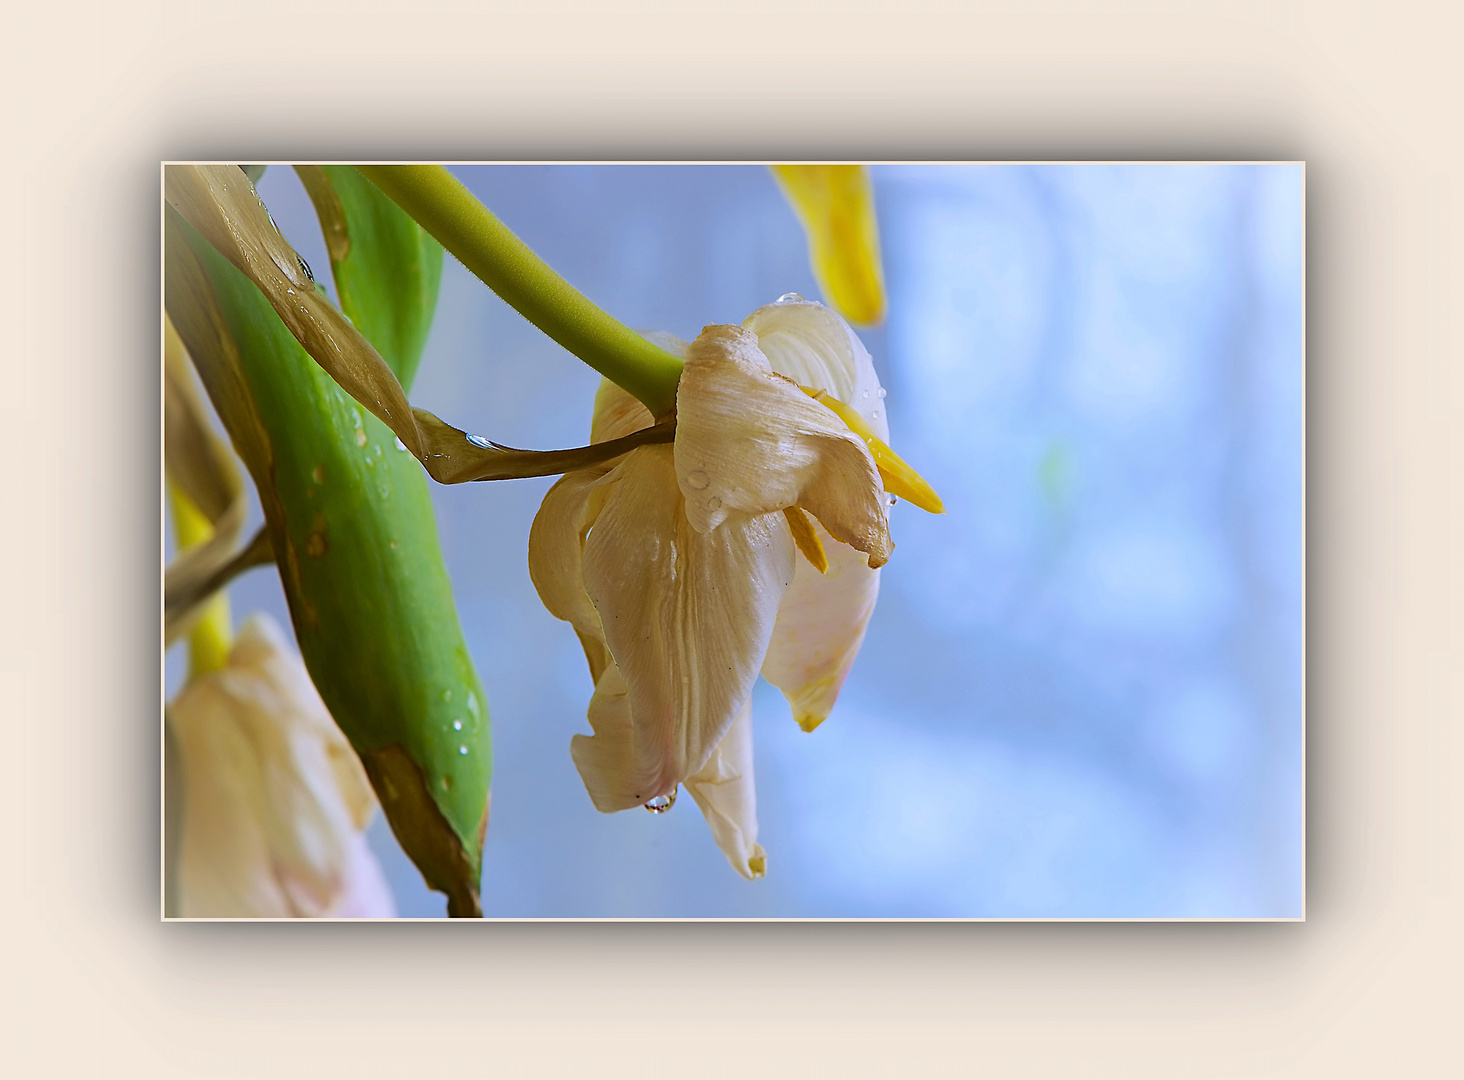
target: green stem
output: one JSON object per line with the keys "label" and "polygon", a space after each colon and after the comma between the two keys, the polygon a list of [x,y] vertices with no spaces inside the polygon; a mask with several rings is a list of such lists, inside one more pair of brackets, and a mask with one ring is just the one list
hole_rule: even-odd
{"label": "green stem", "polygon": [[657,418],[672,410],[683,362],[607,315],[561,278],[440,165],[362,165],[356,167],[500,297],[567,350],[641,400]]}

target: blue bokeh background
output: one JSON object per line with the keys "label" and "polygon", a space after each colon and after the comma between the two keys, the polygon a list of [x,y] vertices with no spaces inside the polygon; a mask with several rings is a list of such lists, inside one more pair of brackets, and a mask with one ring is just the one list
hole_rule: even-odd
{"label": "blue bokeh background", "polygon": [[[864,648],[831,719],[810,736],[797,730],[779,693],[759,683],[754,706],[757,783],[768,877],[749,884],[730,870],[689,798],[666,815],[594,812],[568,756],[592,689],[574,633],[542,609],[525,569],[528,526],[551,479],[433,488],[442,539],[468,641],[489,693],[496,763],[482,894],[488,916],[1003,917],[1300,917],[1303,904],[1303,168],[1299,165],[878,166],[873,170],[890,305],[885,326],[862,334],[885,383],[893,444],[942,494],[949,513],[935,518],[903,504],[891,511],[896,548]],[[476,166],[454,170],[488,206],[583,293],[627,324],[693,338],[705,323],[734,322],[786,291],[818,298],[801,230],[766,169],[754,166]],[[547,449],[584,443],[597,376],[513,312],[449,257],[435,327],[412,395],[415,403],[504,444]],[[281,228],[325,279],[328,262],[311,207],[291,169],[270,167],[259,188]],[[405,916],[444,913],[380,820],[371,833]],[[288,624],[274,573],[259,569],[232,588],[236,616],[263,607]]]}

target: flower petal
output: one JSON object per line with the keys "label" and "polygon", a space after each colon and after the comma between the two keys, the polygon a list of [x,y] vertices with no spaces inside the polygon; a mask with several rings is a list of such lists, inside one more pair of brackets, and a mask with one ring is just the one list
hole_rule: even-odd
{"label": "flower petal", "polygon": [[804,227],[808,237],[811,261],[819,284],[830,301],[855,321],[864,324],[876,323],[883,318],[885,303],[873,190],[868,170],[862,165],[836,164],[770,166]]}
{"label": "flower petal", "polygon": [[675,446],[675,476],[686,501],[686,515],[693,529],[704,535],[718,528],[735,510],[758,516],[798,505],[818,518],[832,536],[868,554],[872,567],[887,561],[891,548],[882,484],[866,445],[835,414],[803,393],[794,382],[772,371],[753,333],[736,326],[709,326],[689,348],[678,394]]}
{"label": "flower petal", "polygon": [[870,354],[848,324],[833,310],[815,302],[780,302],[760,307],[745,319],[742,326],[757,335],[758,347],[775,371],[804,386],[827,391],[860,413],[883,442],[890,441],[883,394]]}
{"label": "flower petal", "polygon": [[573,625],[584,649],[592,678],[598,681],[609,660],[599,616],[585,591],[582,568],[585,539],[605,502],[604,478],[613,471],[603,466],[567,473],[549,489],[531,527],[528,549],[529,574],[548,612]]}
{"label": "flower petal", "polygon": [[[607,378],[602,378],[595,400],[592,423],[592,443],[599,443],[626,436],[653,425],[655,421],[649,409],[629,392]],[[689,343],[666,331],[637,331],[640,335],[674,356],[684,359]]]}
{"label": "flower petal", "polygon": [[587,714],[593,733],[592,737],[576,733],[571,740],[571,755],[595,807],[604,814],[642,805],[647,799],[637,793],[634,726],[631,717],[629,693],[624,677],[613,661],[608,661],[597,680]]}
{"label": "flower petal", "polygon": [[612,441],[653,425],[654,419],[648,409],[635,397],[608,379],[602,379],[595,398],[592,422],[591,444]]}
{"label": "flower petal", "polygon": [[[584,585],[600,616],[607,646],[626,684],[633,729],[633,762],[628,764],[620,753],[592,756],[582,743],[574,756],[600,809],[637,805],[664,794],[702,768],[749,697],[772,633],[778,607],[793,574],[794,546],[783,514],[733,515],[710,533],[697,532],[686,522],[670,447],[646,446],[632,452],[605,482],[608,496],[584,547]],[[585,775],[586,762],[596,771],[628,769],[626,776]]]}
{"label": "flower petal", "polygon": [[191,682],[167,712],[183,756],[185,801],[179,872],[181,914],[188,916],[319,916],[329,914],[350,890],[360,857],[355,844],[375,805],[362,771],[279,628],[261,615],[246,622],[225,668]]}
{"label": "flower petal", "polygon": [[829,567],[822,575],[804,559],[798,560],[792,584],[784,597],[762,671],[764,677],[783,692],[800,727],[811,732],[829,715],[861,645],[879,590],[879,571],[870,569],[857,551],[828,537],[817,524]]}
{"label": "flower petal", "polygon": [[758,829],[753,765],[751,703],[750,697],[739,711],[732,725],[703,768],[685,781],[685,786],[700,807],[719,847],[739,874],[751,880],[765,874],[765,852],[756,842]]}
{"label": "flower petal", "polygon": [[395,918],[397,913],[394,897],[380,865],[371,850],[364,834],[357,833],[348,847],[347,887],[327,914],[331,918]]}

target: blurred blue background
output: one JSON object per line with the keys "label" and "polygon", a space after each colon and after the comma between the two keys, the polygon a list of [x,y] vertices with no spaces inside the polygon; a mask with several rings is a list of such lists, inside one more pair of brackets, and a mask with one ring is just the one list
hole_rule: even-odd
{"label": "blurred blue background", "polygon": [[[568,756],[593,690],[573,631],[544,612],[526,573],[527,529],[551,478],[432,489],[464,629],[490,696],[496,767],[482,891],[490,916],[797,917],[1300,917],[1303,903],[1303,170],[1301,165],[880,166],[873,171],[890,306],[884,326],[861,334],[887,387],[892,443],[941,493],[949,513],[935,518],[903,504],[891,511],[896,548],[864,648],[831,719],[810,736],[797,730],[779,693],[760,682],[753,704],[759,813],[769,875],[749,884],[729,868],[690,798],[665,815],[596,813]],[[693,338],[706,323],[734,323],[786,291],[819,298],[799,225],[765,168],[750,166],[478,166],[453,169],[476,194],[571,283],[627,325]],[[517,447],[553,448],[584,443],[597,376],[523,320],[448,257],[435,324],[412,399],[457,425]],[[271,166],[259,187],[277,223],[325,280],[328,262],[313,211],[292,170]],[[379,819],[371,833],[405,916],[444,913]],[[257,569],[231,589],[236,619],[263,607],[289,625],[275,574]],[[169,688],[178,685],[182,655],[169,656]]]}

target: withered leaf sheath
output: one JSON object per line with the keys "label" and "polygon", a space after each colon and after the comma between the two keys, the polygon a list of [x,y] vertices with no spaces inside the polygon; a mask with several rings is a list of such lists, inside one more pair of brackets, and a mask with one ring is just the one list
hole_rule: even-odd
{"label": "withered leaf sheath", "polygon": [[[259,287],[170,208],[166,213],[165,287],[167,310],[258,489],[303,659],[334,719],[359,754],[395,834],[432,887],[447,894],[450,915],[477,915],[482,838],[487,823],[491,757],[486,700],[464,643],[439,546],[425,479],[413,456],[396,448],[392,430],[345,393],[303,349]],[[363,338],[329,305],[311,285],[305,323]],[[392,418],[400,422],[405,396],[379,354],[365,346],[394,392]]]}
{"label": "withered leaf sheath", "polygon": [[[255,284],[291,334],[328,374],[353,398],[389,427],[439,483],[453,483],[557,474],[614,458],[640,445],[672,441],[674,421],[639,431],[616,443],[545,452],[518,450],[475,437],[424,410],[411,408],[397,375],[370,341],[320,293],[304,263],[275,228],[243,171],[232,165],[176,165],[165,168],[165,195],[169,204],[222,255]],[[327,208],[325,225],[328,248],[350,255],[335,226],[334,208]],[[343,188],[337,178],[330,186],[344,208]],[[346,298],[354,286],[340,290]]]}

